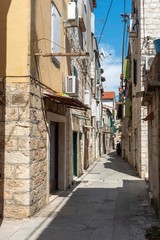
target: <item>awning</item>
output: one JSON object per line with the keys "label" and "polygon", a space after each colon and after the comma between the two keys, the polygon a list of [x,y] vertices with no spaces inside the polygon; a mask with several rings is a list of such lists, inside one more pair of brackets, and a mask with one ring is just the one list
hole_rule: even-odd
{"label": "awning", "polygon": [[154,113],[152,112],[149,114],[144,118],[142,120],[146,121],[150,121],[154,119]]}
{"label": "awning", "polygon": [[83,110],[91,109],[85,105],[80,101],[77,99],[71,97],[65,94],[61,93],[56,93],[50,90],[43,90],[43,98],[50,98],[50,99],[55,101],[56,102],[64,105],[69,108],[73,108]]}
{"label": "awning", "polygon": [[74,114],[72,115],[78,118],[78,119],[85,120],[89,120],[89,117],[86,116],[81,114]]}

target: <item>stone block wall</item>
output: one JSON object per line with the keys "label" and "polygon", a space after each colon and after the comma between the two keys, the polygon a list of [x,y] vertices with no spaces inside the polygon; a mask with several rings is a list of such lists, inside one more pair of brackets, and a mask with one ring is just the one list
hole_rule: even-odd
{"label": "stone block wall", "polygon": [[159,168],[160,160],[159,162],[160,156],[160,149],[159,145],[160,141],[160,126],[159,122],[160,116],[160,105],[159,107],[160,101],[160,92],[157,88],[153,97],[152,103],[149,107],[149,112],[153,112],[154,114],[154,118],[153,120],[149,122],[149,184],[150,192],[152,192],[153,198],[152,202],[157,214],[159,214],[160,206],[160,192],[159,188],[160,184],[160,175]]}
{"label": "stone block wall", "polygon": [[42,107],[40,87],[33,81],[29,79],[25,82],[17,82],[20,80],[15,78],[13,83],[12,79],[6,79],[6,85],[2,92],[0,97],[3,102],[1,100],[1,111],[2,113],[0,125],[0,130],[1,134],[0,139],[0,168],[1,172],[0,174],[1,180],[0,182],[2,190],[0,194],[1,212],[5,217],[22,218],[27,217],[33,214],[46,204],[47,173],[46,153],[47,155],[46,147],[47,131]]}
{"label": "stone block wall", "polygon": [[[136,1],[136,6],[138,9],[138,38],[133,40],[132,39],[133,55],[137,59],[138,67],[138,73],[137,84],[135,87],[133,84],[133,95],[135,96],[137,92],[144,90],[144,72],[143,70],[145,62],[145,57],[148,55],[154,55],[155,51],[153,41],[154,39],[159,38],[160,26],[160,14],[159,16],[160,8],[160,2],[157,0],[152,1],[146,0],[144,1]],[[137,161],[137,169],[140,176],[144,178],[147,176],[148,168],[148,124],[140,119],[144,118],[147,114],[146,107],[141,106],[141,99],[134,97],[132,101],[132,140],[133,144],[132,155],[132,163],[134,166]],[[137,159],[135,159],[135,141],[134,132],[137,128],[138,135],[137,146],[138,146],[137,153]]]}
{"label": "stone block wall", "polygon": [[47,164],[47,127],[46,122],[45,107],[43,103],[42,96],[42,90],[40,86],[33,80],[31,81],[30,92],[30,140],[29,144],[30,148],[30,205],[31,203],[30,211],[30,215],[32,215],[46,204],[47,200]]}
{"label": "stone block wall", "polygon": [[[146,0],[145,2],[141,1],[140,6],[140,28],[141,36],[139,50],[139,57],[141,53],[141,66],[139,74],[140,74],[141,82],[141,90],[144,90],[144,86],[143,83],[145,82],[144,78],[144,74],[143,70],[145,62],[144,61],[146,55],[153,55],[155,54],[155,50],[153,42],[154,39],[159,38],[160,26],[160,2],[157,0],[152,1]],[[141,128],[141,175],[143,178],[147,177],[148,169],[148,122],[146,122],[142,121]],[[145,107],[141,107],[141,119],[145,117],[147,114],[147,108]],[[148,41],[147,37],[149,37]]]}
{"label": "stone block wall", "polygon": [[[149,121],[149,173],[149,190],[152,194],[153,198],[152,203],[156,212],[159,217],[160,213],[160,173],[159,169],[160,163],[160,89],[156,87],[156,88],[152,89],[152,93],[153,97],[152,96],[152,101],[148,108],[148,113],[154,112],[153,113],[155,118],[151,121]],[[160,81],[159,72],[160,58],[159,54],[155,57],[150,73],[150,80],[156,81]]]}
{"label": "stone block wall", "polygon": [[30,181],[29,142],[30,125],[29,114],[30,85],[28,82],[22,83],[16,82],[12,82],[12,79],[7,78],[3,86],[4,87],[1,96],[3,100],[1,107],[1,111],[3,112],[3,117],[0,122],[1,142],[1,160],[0,158],[1,166],[1,182],[2,186],[1,201],[2,206],[1,210],[1,214],[4,214],[5,217],[20,217],[29,216],[29,204],[30,200],[29,197]]}

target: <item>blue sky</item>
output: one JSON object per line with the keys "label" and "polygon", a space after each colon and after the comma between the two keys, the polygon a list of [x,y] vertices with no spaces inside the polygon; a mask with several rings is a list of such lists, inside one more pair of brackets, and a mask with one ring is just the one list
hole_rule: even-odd
{"label": "blue sky", "polygon": [[[101,62],[102,66],[105,71],[104,76],[106,77],[106,81],[104,85],[104,90],[107,91],[116,91],[116,94],[118,94],[118,89],[120,82],[121,65],[122,51],[123,24],[121,15],[119,14],[124,13],[124,0],[113,0],[112,8],[111,9],[108,18],[99,46],[99,50],[101,51],[101,47],[102,47],[107,57],[102,59],[104,60],[102,61]],[[112,0],[97,0],[97,7],[95,10],[95,15],[96,19],[95,24],[95,34],[97,38],[98,39],[99,39],[105,20],[111,1]],[[129,14],[131,11],[131,0],[126,0],[126,12]]]}

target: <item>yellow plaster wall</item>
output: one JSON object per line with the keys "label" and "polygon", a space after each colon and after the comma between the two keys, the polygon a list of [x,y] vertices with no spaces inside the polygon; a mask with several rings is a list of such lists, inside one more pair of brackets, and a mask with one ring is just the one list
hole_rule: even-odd
{"label": "yellow plaster wall", "polygon": [[[54,90],[58,92],[62,92],[62,84],[68,72],[67,62],[66,57],[60,57],[60,67],[58,68],[55,66],[50,57],[45,58],[41,56],[37,56],[35,62],[34,53],[37,51],[41,53],[50,53],[51,51],[51,0],[33,0],[32,5],[32,43],[31,54],[32,52],[31,73],[33,77],[38,77],[41,82]],[[64,27],[63,21],[67,16],[67,6],[68,0],[54,0],[53,2],[56,6],[61,16],[61,41],[60,45],[62,46],[61,51],[65,52],[64,48],[66,47],[66,31]]]}
{"label": "yellow plaster wall", "polygon": [[[51,53],[51,4],[52,0],[0,0],[0,30],[1,34],[0,43],[0,77],[9,76],[22,76],[22,78],[7,78],[7,81],[20,82],[29,80],[29,78],[24,78],[23,76],[31,75],[49,87],[58,92],[62,92],[62,83],[68,74],[70,61],[65,57],[61,57],[60,62],[60,68],[55,67],[50,57],[46,58],[38,56],[35,62],[35,53],[37,50],[46,53]],[[67,17],[67,6],[68,0],[55,0],[53,1],[61,15],[61,40],[62,52],[70,51],[68,49],[65,50],[67,41],[66,32],[63,22]],[[45,40],[41,40],[39,39],[45,38]]]}
{"label": "yellow plaster wall", "polygon": [[[0,30],[1,34],[0,41],[0,77],[9,76],[25,76],[29,74],[29,64],[28,60],[30,40],[30,0],[0,0]],[[19,77],[19,81],[26,81],[26,79],[20,79]]]}

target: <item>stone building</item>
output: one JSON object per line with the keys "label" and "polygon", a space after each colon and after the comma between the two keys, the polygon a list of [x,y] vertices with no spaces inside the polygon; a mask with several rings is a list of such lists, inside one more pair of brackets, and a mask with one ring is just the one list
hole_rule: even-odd
{"label": "stone building", "polygon": [[159,30],[158,21],[156,22],[153,20],[158,18],[159,10],[159,2],[154,0],[154,3],[150,1],[142,1],[132,0],[132,11],[130,15],[130,46],[128,58],[130,59],[131,63],[131,74],[130,78],[128,82],[129,83],[128,87],[130,90],[131,95],[130,99],[132,103],[132,110],[131,119],[125,120],[130,122],[128,122],[129,135],[123,137],[126,137],[126,141],[131,143],[129,145],[125,145],[125,153],[127,153],[127,156],[125,156],[137,171],[139,175],[143,178],[148,178],[148,123],[142,120],[147,116],[147,108],[142,103],[142,96],[141,92],[144,91],[145,74],[144,73],[147,62],[150,57],[154,56],[155,52],[153,44],[153,40],[158,34]]}
{"label": "stone building", "polygon": [[[75,75],[78,81],[77,93],[69,93],[69,95],[83,102],[90,109],[86,112],[79,111],[75,110],[71,110],[70,113],[69,131],[73,133],[71,140],[69,144],[70,153],[69,157],[69,161],[72,165],[73,162],[73,168],[70,168],[70,177],[72,180],[74,176],[80,176],[83,172],[100,154],[96,154],[96,133],[98,130],[96,124],[96,108],[100,103],[101,94],[98,99],[96,95],[98,86],[97,85],[97,79],[102,76],[96,75],[100,68],[99,55],[97,43],[94,34],[95,24],[94,9],[96,6],[96,1],[77,1],[78,12],[79,16],[79,27],[77,27],[77,19],[70,19],[66,26],[68,38],[71,45],[71,51],[76,52],[83,51],[89,53],[89,57],[85,58],[71,58],[71,63],[72,75]],[[98,61],[99,65],[96,67]],[[75,147],[71,148],[73,144]],[[97,115],[101,118],[100,114]]]}
{"label": "stone building", "polygon": [[158,216],[159,216],[160,208],[160,187],[159,189],[160,181],[160,173],[159,169],[160,159],[160,146],[159,142],[160,138],[160,75],[159,71],[160,63],[160,55],[156,54],[149,72],[146,72],[146,76],[145,87],[143,94],[143,98],[142,103],[143,105],[147,106],[148,110],[147,115],[143,120],[148,122],[148,138],[149,164],[149,194],[151,202]]}
{"label": "stone building", "polygon": [[[89,87],[91,85],[91,77],[85,80],[78,64],[87,66],[90,71],[90,69],[85,51],[89,51],[91,56],[93,49],[89,41],[94,41],[94,34],[91,30],[91,25],[86,24],[86,33],[88,37],[93,38],[88,40],[88,44],[89,50],[86,46],[79,48],[74,48],[75,42],[71,41],[69,33],[72,17],[68,15],[68,10],[70,2],[67,0],[38,0],[32,1],[2,0],[0,3],[0,29],[3,37],[0,40],[0,107],[1,113],[0,130],[1,134],[0,149],[0,213],[5,217],[10,217],[21,218],[30,216],[39,210],[50,201],[56,190],[64,190],[72,184],[74,175],[80,175],[83,171],[84,167],[81,163],[85,159],[84,150],[86,144],[84,140],[85,129],[87,129],[87,139],[91,139],[93,145],[95,144],[89,134],[96,135],[90,131],[93,127],[90,117],[91,113],[90,106],[85,101],[85,92],[86,96],[89,90],[93,99],[94,97],[93,93]],[[74,9],[73,21],[76,15],[78,25],[71,27],[70,31],[75,31],[77,28],[82,38],[84,29],[82,17],[77,15],[77,7],[83,7],[71,1]],[[79,93],[79,97],[69,95],[70,87],[70,79],[72,82],[71,93],[76,93],[76,87],[78,83],[76,80],[78,76],[80,84]],[[96,4],[95,0],[89,2],[91,11],[91,15],[86,14],[87,22],[89,22]],[[95,159],[96,153],[92,156],[91,143],[88,146],[89,165],[91,161],[91,158]],[[76,149],[76,163],[74,160],[74,149]],[[75,61],[77,53],[80,56]],[[83,41],[78,43],[80,47]],[[89,82],[84,86],[85,81]],[[88,99],[91,103],[91,97]]]}
{"label": "stone building", "polygon": [[158,71],[159,63],[159,54],[155,58],[156,50],[154,44],[154,40],[159,38],[160,26],[160,4],[158,0],[152,1],[147,0],[145,1],[132,0],[132,11],[130,17],[130,47],[127,56],[131,62],[131,74],[129,79],[128,77],[128,86],[127,88],[129,96],[129,105],[126,104],[126,98],[125,103],[126,107],[130,106],[132,110],[131,114],[128,119],[124,118],[123,122],[124,126],[128,126],[128,128],[124,127],[123,132],[125,144],[125,155],[123,155],[133,166],[141,177],[149,180],[149,188],[151,200],[158,215],[159,215],[160,204],[159,193],[159,119],[159,69]]}
{"label": "stone building", "polygon": [[111,91],[113,92],[104,92],[102,96],[103,115],[104,126],[103,131],[103,147],[108,154],[112,149],[113,149],[115,144],[114,143],[114,131],[115,125],[114,127],[115,121],[115,92]]}

